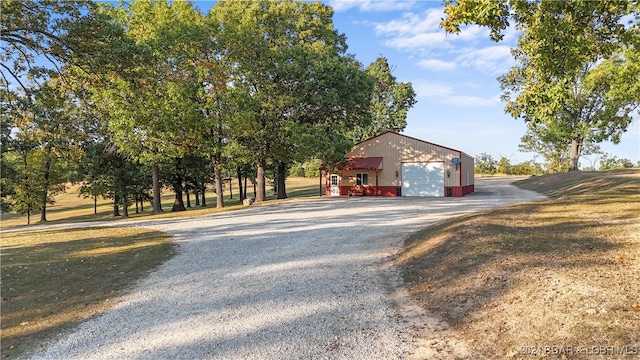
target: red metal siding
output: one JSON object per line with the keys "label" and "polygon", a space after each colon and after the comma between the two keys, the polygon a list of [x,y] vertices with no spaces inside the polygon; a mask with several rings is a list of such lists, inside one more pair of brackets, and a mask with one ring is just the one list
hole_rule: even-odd
{"label": "red metal siding", "polygon": [[[394,197],[399,195],[396,192],[396,186],[380,186],[376,187],[371,185],[368,186],[363,186],[364,190],[364,196],[389,196]],[[348,195],[353,186],[340,186],[340,195]]]}
{"label": "red metal siding", "polygon": [[[445,197],[451,196],[452,197],[461,197],[471,193],[474,192],[474,186],[473,184],[468,186],[452,187],[445,187]],[[450,190],[450,194],[449,196],[449,192]]]}

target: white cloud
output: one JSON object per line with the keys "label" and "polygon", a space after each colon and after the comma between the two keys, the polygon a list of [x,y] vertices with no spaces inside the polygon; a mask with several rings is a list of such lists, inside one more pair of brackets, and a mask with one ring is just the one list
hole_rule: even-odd
{"label": "white cloud", "polygon": [[425,48],[449,48],[446,34],[442,33],[421,33],[406,37],[397,37],[384,41],[384,45],[394,48],[404,50],[421,50]]}
{"label": "white cloud", "polygon": [[443,71],[452,70],[457,67],[455,62],[451,62],[434,59],[427,59],[418,62],[418,66],[424,69],[434,71]]}
{"label": "white cloud", "polygon": [[356,7],[361,11],[381,12],[388,11],[395,11],[408,10],[416,3],[413,0],[409,1],[376,0],[375,0],[333,0],[328,3],[336,12],[346,11]]}
{"label": "white cloud", "polygon": [[511,54],[511,47],[502,45],[496,45],[483,48],[472,48],[468,47],[457,50],[451,50],[444,52],[430,53],[429,58],[418,61],[417,65],[428,71],[447,71],[464,68],[475,70],[482,74],[499,75],[506,73],[511,67],[515,66],[516,63]]}
{"label": "white cloud", "polygon": [[509,68],[515,65],[515,61],[511,54],[511,46],[497,45],[481,48],[479,49],[467,48],[463,50],[464,53],[456,58],[456,62],[463,67],[474,68],[479,70],[484,73],[493,74],[502,74],[507,72]]}
{"label": "white cloud", "polygon": [[377,34],[382,35],[386,34],[405,35],[414,35],[426,32],[439,32],[439,23],[444,16],[443,9],[429,9],[424,14],[404,13],[400,19],[392,20],[386,23],[378,23],[375,27]]}
{"label": "white cloud", "polygon": [[455,95],[447,98],[442,99],[442,103],[459,107],[492,107],[500,104],[500,97],[497,95],[492,97],[486,98],[475,96]]}
{"label": "white cloud", "polygon": [[488,39],[488,30],[475,25],[462,27],[460,34],[448,34],[439,26],[441,19],[445,17],[442,7],[438,9],[429,9],[419,14],[410,12],[403,14],[401,18],[392,20],[384,23],[376,23],[375,26],[376,35],[389,38],[385,41],[386,46],[406,50],[423,50],[426,48],[451,48],[451,42],[472,42],[481,39]]}
{"label": "white cloud", "polygon": [[[444,71],[459,68],[470,68],[475,69],[482,73],[494,75],[504,73],[515,64],[510,52],[510,47],[506,45],[489,45],[489,30],[475,25],[463,26],[459,34],[447,34],[439,25],[442,18],[446,17],[443,8],[431,8],[419,13],[413,12],[404,13],[401,17],[386,22],[374,24],[376,35],[381,38],[384,45],[391,48],[408,52],[423,58],[416,63],[425,70]],[[506,32],[507,44],[513,43],[518,33],[511,26]]]}
{"label": "white cloud", "polygon": [[469,95],[463,95],[457,94],[455,89],[449,85],[433,82],[421,81],[417,81],[413,83],[414,90],[416,91],[417,97],[425,98],[438,103],[458,107],[493,107],[499,105],[501,101],[499,95],[488,97],[484,97]]}
{"label": "white cloud", "polygon": [[455,34],[451,36],[452,40],[465,41],[476,41],[482,39],[489,39],[489,30],[485,28],[475,25],[471,25],[461,28],[460,34]]}
{"label": "white cloud", "polygon": [[414,81],[412,84],[417,96],[419,97],[432,98],[438,98],[443,97],[450,96],[454,94],[454,89],[450,86],[439,83],[424,81]]}

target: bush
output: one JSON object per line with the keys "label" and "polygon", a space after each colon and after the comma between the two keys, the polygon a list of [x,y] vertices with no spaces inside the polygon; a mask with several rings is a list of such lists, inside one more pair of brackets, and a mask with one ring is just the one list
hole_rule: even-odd
{"label": "bush", "polygon": [[322,164],[322,161],[318,159],[313,159],[304,163],[303,167],[304,169],[304,176],[308,178],[316,178],[320,177],[320,172],[319,168]]}
{"label": "bush", "polygon": [[305,176],[305,172],[302,164],[298,163],[296,163],[292,165],[289,171],[289,177],[301,177]]}

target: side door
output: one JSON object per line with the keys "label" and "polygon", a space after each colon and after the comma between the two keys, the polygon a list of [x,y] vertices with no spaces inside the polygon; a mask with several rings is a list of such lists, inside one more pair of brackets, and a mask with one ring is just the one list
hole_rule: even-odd
{"label": "side door", "polygon": [[330,196],[340,196],[340,186],[339,175],[337,174],[331,174],[330,177]]}

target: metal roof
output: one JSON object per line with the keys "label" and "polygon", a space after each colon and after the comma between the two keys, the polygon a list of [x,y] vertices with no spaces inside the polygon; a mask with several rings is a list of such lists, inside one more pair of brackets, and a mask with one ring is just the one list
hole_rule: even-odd
{"label": "metal roof", "polygon": [[347,163],[342,167],[339,167],[344,170],[378,170],[382,169],[382,163],[383,157],[351,157],[347,159]]}

